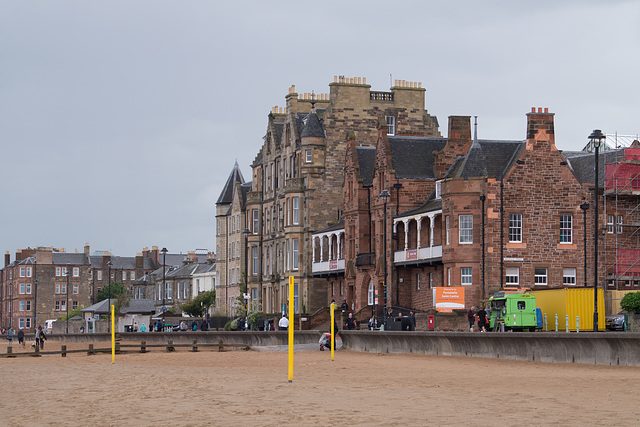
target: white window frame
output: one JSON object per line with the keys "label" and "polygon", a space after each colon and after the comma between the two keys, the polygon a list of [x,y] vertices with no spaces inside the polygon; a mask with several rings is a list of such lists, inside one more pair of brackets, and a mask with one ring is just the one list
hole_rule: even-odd
{"label": "white window frame", "polygon": [[548,268],[544,267],[534,267],[534,282],[535,286],[547,286],[548,284]]}
{"label": "white window frame", "polygon": [[56,277],[60,277],[62,275],[61,272],[61,267],[56,267],[56,271],[55,275]]}
{"label": "white window frame", "polygon": [[395,127],[395,116],[386,116],[387,131],[387,135],[390,136],[394,136],[396,132]]}
{"label": "white window frame", "polygon": [[25,294],[26,286],[26,284],[24,283],[20,283],[19,286],[19,294]]}
{"label": "white window frame", "polygon": [[79,272],[79,267],[73,267],[72,272],[72,276],[75,277],[79,277],[80,273]]}
{"label": "white window frame", "polygon": [[437,180],[435,184],[435,198],[436,200],[441,199],[441,186],[442,182],[441,180]]}
{"label": "white window frame", "polygon": [[608,235],[609,234],[613,234],[614,232],[614,215],[607,215],[607,227],[606,227]]}
{"label": "white window frame", "polygon": [[421,289],[420,276],[420,274],[417,274],[416,276],[416,280],[417,288],[415,289],[419,290]]}
{"label": "white window frame", "polygon": [[32,292],[32,285],[31,283],[27,283],[26,286],[26,294],[31,294]]}
{"label": "white window frame", "polygon": [[616,234],[622,234],[623,232],[623,216],[621,215],[617,215],[616,218]]}
{"label": "white window frame", "polygon": [[73,284],[72,285],[72,293],[75,294],[79,294],[79,284],[75,283]]}
{"label": "white window frame", "polygon": [[308,163],[312,163],[313,155],[313,151],[311,150],[306,150],[305,153],[305,162]]}
{"label": "white window frame", "polygon": [[369,284],[368,291],[368,295],[367,293],[368,299],[368,305],[370,306],[374,305],[374,297],[375,299],[374,293],[375,295],[374,289],[373,282],[371,279]]}
{"label": "white window frame", "polygon": [[445,220],[446,238],[446,245],[449,245],[450,243],[450,224],[449,215],[447,215],[446,217],[445,215]]}
{"label": "white window frame", "polygon": [[292,202],[292,221],[293,225],[299,225],[299,197],[293,197]]}
{"label": "white window frame", "polygon": [[131,271],[130,272],[130,280],[135,281],[136,276],[136,272],[133,270]]}
{"label": "white window frame", "polygon": [[167,291],[166,289],[167,294],[167,298],[166,299],[172,300],[173,298],[173,289],[172,282],[166,282],[167,286]]}
{"label": "white window frame", "polygon": [[509,220],[508,239],[509,243],[522,243],[522,239],[523,231],[522,227],[523,223],[523,217],[522,213],[509,213]]}
{"label": "white window frame", "polygon": [[506,267],[505,276],[505,285],[508,286],[519,286],[519,267]]}
{"label": "white window frame", "polygon": [[19,303],[19,311],[25,311],[25,302],[24,300],[20,300]]}
{"label": "white window frame", "polygon": [[252,276],[257,276],[258,270],[258,247],[256,246],[252,246]]}
{"label": "white window frame", "polygon": [[25,311],[31,311],[31,300],[26,300],[25,305]]}
{"label": "white window frame", "polygon": [[458,221],[459,235],[459,244],[473,244],[473,215],[468,214],[459,215]]}
{"label": "white window frame", "polygon": [[102,280],[102,270],[97,270],[97,280],[100,281]]}
{"label": "white window frame", "polygon": [[259,233],[259,211],[258,209],[254,209],[252,210],[253,222],[253,234],[256,235]]}
{"label": "white window frame", "polygon": [[471,286],[472,284],[472,267],[461,267],[460,271],[461,277],[461,286]]}
{"label": "white window frame", "polygon": [[127,277],[127,272],[124,270],[122,270],[122,280],[125,281]]}
{"label": "white window frame", "polygon": [[26,268],[24,266],[20,266],[19,269],[19,277],[26,277]]}
{"label": "white window frame", "polygon": [[560,244],[573,244],[573,215],[567,214],[561,214],[560,217]]}
{"label": "white window frame", "polygon": [[566,286],[576,286],[577,281],[576,270],[578,269],[571,267],[567,267],[569,268],[563,268],[563,285]]}
{"label": "white window frame", "polygon": [[294,271],[298,270],[299,266],[299,239],[295,238],[293,239],[292,240],[292,266]]}

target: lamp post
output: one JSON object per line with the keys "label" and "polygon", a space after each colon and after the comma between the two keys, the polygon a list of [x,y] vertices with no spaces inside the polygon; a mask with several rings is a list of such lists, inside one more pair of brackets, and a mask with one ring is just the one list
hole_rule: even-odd
{"label": "lamp post", "polygon": [[387,202],[391,196],[389,192],[385,188],[378,197],[383,200],[383,254],[384,258],[383,265],[384,269],[383,290],[385,293],[385,307],[387,307],[388,301],[390,298],[390,293],[387,286]]}
{"label": "lamp post", "polygon": [[163,255],[163,275],[162,298],[162,326],[164,329],[165,321],[165,313],[166,307],[165,303],[166,295],[166,282],[165,284],[166,278],[166,253],[169,251],[164,246],[161,251]]}
{"label": "lamp post", "polygon": [[587,287],[587,228],[586,226],[587,222],[586,218],[587,212],[590,206],[585,200],[580,206],[580,208],[583,212],[584,244],[584,286]]}
{"label": "lamp post", "polygon": [[111,318],[110,320],[111,306],[111,293],[110,289],[111,285],[111,271],[112,263],[110,260],[107,264],[108,268],[108,305],[107,310],[108,328],[108,332],[110,332]]}
{"label": "lamp post", "polygon": [[482,226],[482,243],[481,241],[482,249],[482,270],[481,291],[482,303],[485,304],[485,207],[486,195],[482,194],[480,197],[481,204]]}
{"label": "lamp post", "polygon": [[[245,282],[245,293],[248,293],[248,276],[249,278],[248,271],[248,237],[251,231],[247,228],[243,231],[244,239],[244,256],[245,260],[244,264]],[[248,303],[249,299],[245,297],[245,309],[246,307],[245,319],[248,325]]]}
{"label": "lamp post", "polygon": [[37,293],[38,279],[34,279],[34,322],[33,327],[34,325],[34,331],[37,331]]}
{"label": "lamp post", "polygon": [[70,333],[69,332],[69,313],[68,309],[69,303],[69,286],[70,276],[71,272],[69,268],[67,268],[66,273],[67,278],[66,291],[66,302],[65,306],[66,314],[66,334]]}
{"label": "lamp post", "polygon": [[594,207],[594,313],[593,330],[594,332],[598,331],[598,310],[597,306],[598,274],[598,221],[599,177],[599,160],[598,156],[600,147],[606,137],[598,128],[591,133],[589,138],[593,145],[595,150],[595,180],[594,184],[595,189],[594,198],[595,198]]}

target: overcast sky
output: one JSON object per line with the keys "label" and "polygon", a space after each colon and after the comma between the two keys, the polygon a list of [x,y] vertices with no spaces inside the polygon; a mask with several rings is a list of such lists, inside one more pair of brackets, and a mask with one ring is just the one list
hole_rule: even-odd
{"label": "overcast sky", "polygon": [[246,179],[251,179],[250,166],[262,143],[271,106],[282,106],[290,85],[295,84],[298,92],[327,92],[334,75],[366,77],[373,90],[389,91],[391,78],[422,82],[426,90],[426,109],[438,118],[445,136],[448,115],[478,115],[480,138],[525,139],[526,115],[532,106],[549,108],[555,115],[557,148],[565,150],[581,150],[593,128],[601,128],[605,133],[640,134],[639,70],[640,54],[640,1],[414,1],[268,1],[0,1],[0,136],[2,145],[0,173],[0,248],[14,253],[18,248],[44,246],[81,250],[86,241],[92,250],[111,250],[115,255],[132,256],[146,246],[166,247],[174,253],[215,246],[215,202],[236,159]]}

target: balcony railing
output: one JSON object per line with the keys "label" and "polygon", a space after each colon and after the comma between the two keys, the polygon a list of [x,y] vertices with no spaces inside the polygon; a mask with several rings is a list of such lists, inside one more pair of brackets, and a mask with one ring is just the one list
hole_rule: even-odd
{"label": "balcony railing", "polygon": [[383,92],[371,91],[370,94],[370,100],[373,101],[394,101],[394,94],[391,92]]}
{"label": "balcony railing", "polygon": [[314,273],[335,272],[337,273],[345,270],[345,259],[339,259],[337,260],[331,260],[327,261],[315,262],[312,265],[312,272]]}
{"label": "balcony railing", "polygon": [[439,246],[434,246],[417,249],[409,249],[401,251],[396,251],[394,254],[394,263],[406,262],[423,260],[428,261],[433,259],[442,258],[442,245],[437,245]]}

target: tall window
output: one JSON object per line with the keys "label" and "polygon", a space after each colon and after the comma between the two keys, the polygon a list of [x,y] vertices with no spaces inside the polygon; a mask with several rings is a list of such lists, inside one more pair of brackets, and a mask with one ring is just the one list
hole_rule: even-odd
{"label": "tall window", "polygon": [[171,299],[173,298],[172,295],[173,295],[172,290],[172,282],[168,282],[166,283],[167,287],[167,299]]}
{"label": "tall window", "polygon": [[25,294],[26,286],[26,284],[24,283],[20,283],[19,286],[19,294]]}
{"label": "tall window", "polygon": [[295,196],[292,200],[293,212],[293,218],[292,220],[294,225],[298,225],[299,223],[299,198]]}
{"label": "tall window", "polygon": [[517,267],[507,267],[506,270],[506,279],[505,284],[509,286],[518,286],[519,284],[519,268]]}
{"label": "tall window", "polygon": [[72,284],[72,293],[74,294],[78,294],[79,292],[79,284]]}
{"label": "tall window", "polygon": [[415,289],[419,290],[421,289],[420,276],[420,274],[417,274],[416,279],[417,288]]}
{"label": "tall window", "polygon": [[293,269],[296,270],[298,269],[298,244],[299,240],[297,239],[292,239],[292,247]]}
{"label": "tall window", "polygon": [[472,283],[472,268],[470,267],[462,267],[461,270],[461,285],[466,286],[471,285]]}
{"label": "tall window", "polygon": [[306,150],[305,153],[305,162],[308,163],[312,163],[312,150]]}
{"label": "tall window", "polygon": [[509,216],[509,242],[514,243],[522,243],[522,214],[518,213],[510,213]]}
{"label": "tall window", "polygon": [[576,268],[563,268],[563,285],[572,286],[576,285]]}
{"label": "tall window", "polygon": [[134,281],[136,276],[136,272],[135,271],[131,271],[130,274],[130,280]]}
{"label": "tall window", "polygon": [[252,275],[256,276],[258,271],[258,247],[253,245],[252,250]]}
{"label": "tall window", "polygon": [[395,117],[393,116],[386,116],[387,130],[387,135],[393,136],[394,134],[395,136]]}
{"label": "tall window", "polygon": [[216,235],[220,235],[220,221],[218,218],[216,221]]}
{"label": "tall window", "polygon": [[459,244],[468,244],[473,243],[473,215],[459,215]]}
{"label": "tall window", "polygon": [[619,215],[617,216],[616,217],[616,233],[618,234],[622,234],[623,230],[623,216]]}
{"label": "tall window", "polygon": [[26,286],[26,294],[31,294],[32,285],[31,283],[27,283]]}
{"label": "tall window", "polygon": [[572,244],[572,215],[560,215],[560,243],[568,244]]}
{"label": "tall window", "polygon": [[26,275],[26,268],[22,266],[19,269],[19,277],[25,277]]}
{"label": "tall window", "polygon": [[127,277],[127,273],[124,269],[122,272],[122,280],[125,281]]}
{"label": "tall window", "polygon": [[450,243],[450,238],[449,240],[450,234],[450,227],[449,216],[446,216],[445,218],[446,240],[446,245],[449,245]]}
{"label": "tall window", "polygon": [[614,215],[607,215],[607,233],[609,234],[613,234],[614,232]]}
{"label": "tall window", "polygon": [[100,281],[102,280],[102,270],[97,270],[97,280]]}
{"label": "tall window", "polygon": [[536,267],[534,270],[535,277],[534,278],[534,282],[536,286],[546,286],[548,283],[548,272],[547,268],[541,267]]}
{"label": "tall window", "polygon": [[253,234],[258,234],[259,230],[259,212],[257,209],[253,209],[252,212],[253,229]]}
{"label": "tall window", "polygon": [[370,281],[368,291],[368,305],[373,305],[374,303],[374,286],[372,281]]}
{"label": "tall window", "polygon": [[73,277],[79,277],[79,267],[73,267],[72,273]]}

